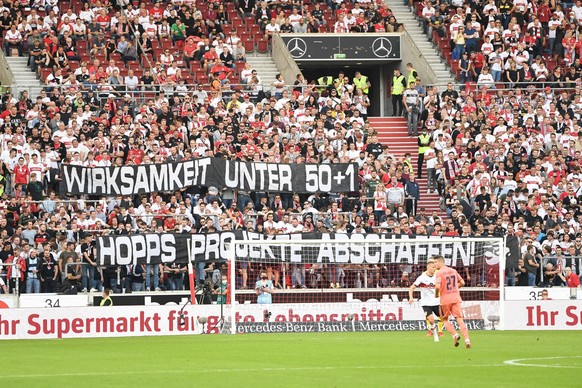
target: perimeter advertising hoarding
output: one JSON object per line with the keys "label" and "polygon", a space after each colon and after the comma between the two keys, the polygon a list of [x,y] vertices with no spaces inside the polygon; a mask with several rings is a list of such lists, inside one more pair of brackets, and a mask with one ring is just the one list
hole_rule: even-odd
{"label": "perimeter advertising hoarding", "polygon": [[565,300],[533,300],[531,301],[509,301],[505,302],[505,311],[504,322],[502,325],[505,330],[582,330],[582,302],[578,300],[565,301]]}
{"label": "perimeter advertising hoarding", "polygon": [[[198,305],[184,309],[184,325],[180,325],[180,306],[130,306],[28,309],[0,309],[0,339],[78,338],[199,334],[204,329],[197,321],[197,317],[206,317],[208,322],[204,328],[206,333],[219,333],[218,324],[221,310],[219,305]],[[238,305],[235,317],[239,333],[263,332],[356,331],[422,330],[426,329],[423,312],[418,304],[398,303],[329,303],[325,304],[284,304],[262,305],[252,304]],[[470,316],[469,321],[471,329],[486,329],[484,318],[489,311],[498,307],[497,302],[470,302],[464,305],[464,309]],[[265,310],[270,313],[270,318],[265,321]],[[226,305],[225,316],[230,311]]]}

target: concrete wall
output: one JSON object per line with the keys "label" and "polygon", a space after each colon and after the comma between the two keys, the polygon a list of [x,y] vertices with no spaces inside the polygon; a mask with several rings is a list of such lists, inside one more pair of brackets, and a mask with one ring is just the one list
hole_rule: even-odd
{"label": "concrete wall", "polygon": [[0,84],[2,87],[2,91],[6,91],[6,89],[16,84],[14,77],[10,68],[6,60],[5,54],[3,50],[0,50]]}
{"label": "concrete wall", "polygon": [[414,67],[421,76],[422,74],[422,82],[425,86],[439,82],[434,71],[425,59],[413,40],[407,31],[401,32],[401,52],[402,60],[399,67],[402,73],[406,75],[406,63],[412,63]]}
{"label": "concrete wall", "polygon": [[286,82],[291,85],[295,82],[297,74],[302,73],[294,59],[290,55],[285,44],[282,39],[279,35],[274,35],[272,39],[272,54],[273,60],[283,77]]}

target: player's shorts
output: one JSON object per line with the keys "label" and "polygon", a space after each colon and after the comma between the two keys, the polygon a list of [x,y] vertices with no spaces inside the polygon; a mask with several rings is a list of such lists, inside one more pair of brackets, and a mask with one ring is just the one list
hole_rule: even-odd
{"label": "player's shorts", "polygon": [[440,316],[439,305],[434,305],[436,306],[422,306],[423,309],[425,313],[425,317],[427,317],[433,314],[438,317]]}
{"label": "player's shorts", "polygon": [[456,303],[448,304],[440,306],[440,315],[441,319],[448,319],[448,317],[452,315],[455,318],[463,318],[461,303]]}

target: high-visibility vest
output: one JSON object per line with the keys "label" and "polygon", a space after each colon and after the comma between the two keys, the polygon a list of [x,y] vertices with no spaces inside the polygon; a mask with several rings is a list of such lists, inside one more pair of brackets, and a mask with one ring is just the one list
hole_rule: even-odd
{"label": "high-visibility vest", "polygon": [[356,87],[357,88],[361,88],[366,95],[369,91],[369,89],[367,85],[368,80],[367,76],[363,76],[363,74],[359,79],[356,77],[353,78],[353,82]]}
{"label": "high-visibility vest", "polygon": [[331,76],[323,76],[319,78],[318,77],[317,83],[318,81],[318,85],[322,86],[326,86],[328,87],[332,85],[333,81],[333,77]]}
{"label": "high-visibility vest", "polygon": [[414,174],[414,170],[411,162],[407,160],[404,160],[403,163],[403,165],[407,165],[409,168],[409,174]]}
{"label": "high-visibility vest", "polygon": [[429,146],[431,137],[428,133],[426,134],[421,134],[419,135],[419,139],[421,144],[418,149],[418,154],[424,154],[429,148]]}
{"label": "high-visibility vest", "polygon": [[416,78],[415,74],[417,74],[416,70],[413,68],[412,67],[408,75],[407,86],[410,85],[410,82],[415,82],[416,84]]}
{"label": "high-visibility vest", "polygon": [[402,95],[404,91],[404,87],[403,82],[405,79],[404,75],[397,76],[399,77],[394,76],[393,79],[392,95]]}

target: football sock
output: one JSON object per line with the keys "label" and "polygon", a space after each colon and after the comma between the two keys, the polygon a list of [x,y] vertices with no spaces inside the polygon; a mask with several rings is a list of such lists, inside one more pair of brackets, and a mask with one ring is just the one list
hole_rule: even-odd
{"label": "football sock", "polygon": [[457,333],[453,325],[450,321],[448,321],[448,320],[444,322],[444,326],[449,333],[452,333],[450,334],[454,336],[453,337],[457,335]]}
{"label": "football sock", "polygon": [[468,329],[465,323],[464,322],[461,324],[459,324],[460,330],[463,336],[466,340],[469,339]]}

